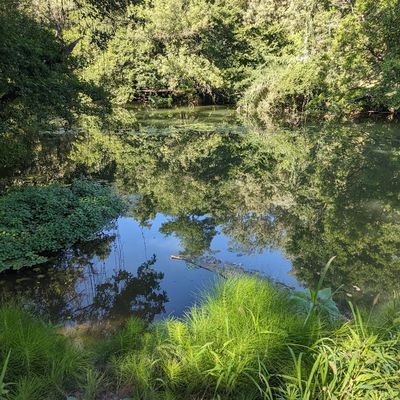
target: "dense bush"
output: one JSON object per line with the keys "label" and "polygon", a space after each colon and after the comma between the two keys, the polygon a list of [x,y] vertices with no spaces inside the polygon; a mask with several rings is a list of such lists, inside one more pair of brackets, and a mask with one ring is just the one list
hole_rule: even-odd
{"label": "dense bush", "polygon": [[[281,374],[275,377],[270,374],[268,365],[263,366],[260,376],[260,392],[266,400],[298,400],[311,399],[328,400],[332,399],[345,400],[370,400],[374,399],[387,400],[397,399],[400,392],[400,370],[399,363],[400,357],[399,304],[393,303],[373,314],[354,311],[354,319],[344,324],[336,330],[332,332],[330,337],[323,337],[312,346],[308,351],[293,359],[293,372]],[[303,367],[305,359],[311,364],[310,368]],[[274,383],[274,379],[278,379],[278,383]]]}
{"label": "dense bush", "polygon": [[48,24],[36,20],[30,13],[27,6],[35,8],[36,2],[28,2],[24,0],[3,0],[0,4],[0,134],[7,132],[17,133],[26,132],[34,132],[40,129],[47,128],[57,122],[57,127],[62,122],[72,122],[78,113],[86,112],[91,113],[99,111],[99,107],[89,100],[105,99],[103,90],[79,78],[74,72],[74,63],[69,52],[67,44],[62,42],[61,38],[56,36]]}
{"label": "dense bush", "polygon": [[[299,116],[344,115],[374,112],[393,114],[400,109],[398,78],[400,73],[399,54],[399,0],[362,0],[348,1],[252,0],[165,0],[43,1],[8,0],[0,15],[5,45],[0,50],[3,55],[0,65],[4,78],[0,83],[1,112],[8,117],[8,123],[21,121],[21,110],[27,112],[38,123],[51,117],[72,118],[73,112],[88,104],[83,98],[96,98],[95,86],[83,82],[94,82],[109,92],[113,101],[119,104],[141,101],[160,106],[167,106],[175,102],[197,103],[224,102],[234,103],[243,97],[242,104],[263,120],[283,118],[291,122],[298,122]],[[78,44],[74,50],[75,65],[65,53],[66,43],[73,43],[76,39]],[[81,80],[70,71],[77,66]],[[42,118],[34,118],[35,110]],[[27,43],[27,32],[32,32]],[[9,117],[14,112],[18,119]],[[15,32],[20,25],[24,29]]]}
{"label": "dense bush", "polygon": [[366,112],[394,113],[400,108],[398,83],[399,69],[399,0],[358,0],[351,2],[332,0],[323,1],[277,0],[250,1],[230,0],[146,0],[108,1],[113,7],[95,6],[96,2],[71,2],[79,5],[70,9],[65,37],[77,37],[84,31],[85,35],[77,50],[81,65],[82,75],[99,83],[110,91],[115,102],[148,101],[153,104],[151,98],[165,98],[160,104],[168,104],[172,101],[234,102],[244,97],[242,103],[262,120],[278,119],[282,117],[289,122],[298,122],[299,116],[344,115]]}
{"label": "dense bush", "polygon": [[124,202],[115,194],[111,188],[104,185],[86,180],[76,180],[69,186],[58,184],[47,186],[28,186],[18,189],[14,189],[0,198],[0,270],[11,268],[16,269],[46,261],[48,254],[68,247],[79,241],[90,240],[123,212],[125,208]]}
{"label": "dense bush", "polygon": [[[298,15],[293,17],[294,26],[288,23],[288,34],[293,40],[294,46],[287,47],[289,51],[284,58],[280,54],[259,67],[254,80],[242,99],[242,107],[263,121],[275,121],[283,119],[290,122],[298,122],[299,117],[320,116],[338,116],[374,113],[392,114],[400,111],[400,94],[398,80],[400,72],[399,65],[399,31],[396,27],[400,24],[399,1],[395,0],[386,1],[356,0],[351,4],[337,1],[292,3],[297,5]],[[298,25],[299,18],[303,18],[305,22],[303,28]],[[297,32],[291,30],[297,25]]]}
{"label": "dense bush", "polygon": [[[287,39],[282,33],[281,18],[275,8],[283,10],[284,6],[275,5],[273,0],[265,1],[265,10],[260,10],[257,1],[220,0],[216,1],[202,0],[107,0],[108,8],[103,2],[70,0],[63,36],[72,39],[84,35],[75,51],[80,63],[82,76],[98,83],[110,91],[114,102],[146,101],[154,97],[187,102],[232,102],[237,99],[256,65],[263,64],[268,54],[277,54]],[[52,14],[38,8],[32,12],[54,24],[60,8],[56,0],[50,0],[49,4]]]}
{"label": "dense bush", "polygon": [[323,81],[323,69],[320,64],[312,59],[306,62],[294,60],[284,63],[274,63],[269,67],[260,71],[242,100],[240,108],[243,112],[255,115],[260,119],[266,122],[279,120],[281,122],[296,123],[306,116],[311,116],[316,113],[327,111],[323,96],[326,86]]}

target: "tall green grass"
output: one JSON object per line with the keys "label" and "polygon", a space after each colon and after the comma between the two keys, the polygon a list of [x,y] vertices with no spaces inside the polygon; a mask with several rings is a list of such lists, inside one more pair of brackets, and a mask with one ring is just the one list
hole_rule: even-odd
{"label": "tall green grass", "polygon": [[146,393],[148,398],[154,398],[156,392],[172,393],[183,398],[195,397],[204,398],[213,398],[218,395],[225,399],[235,399],[245,395],[245,399],[260,398],[254,382],[258,377],[260,364],[268,365],[270,373],[279,374],[291,367],[292,360],[291,351],[297,354],[314,342],[319,334],[320,324],[315,320],[304,325],[305,315],[300,315],[294,311],[289,294],[264,281],[254,278],[243,277],[218,284],[214,291],[205,295],[200,306],[193,307],[182,320],[168,320],[154,327],[150,332],[143,334],[137,324],[129,325],[126,332],[122,334],[126,344],[130,331],[132,335],[131,341],[136,346],[126,351],[121,347],[123,355],[115,359],[114,364],[121,384],[129,384],[140,394]]}
{"label": "tall green grass", "polygon": [[97,338],[96,343],[80,341],[80,347],[57,332],[55,328],[36,319],[19,308],[8,306],[0,307],[0,400],[53,400],[71,398],[82,400],[95,400],[117,394],[122,398],[146,400],[168,399],[173,400],[241,400],[393,400],[400,399],[400,305],[395,301],[378,310],[364,313],[354,308],[352,320],[321,323],[324,314],[301,312],[289,293],[263,280],[247,276],[218,283],[214,290],[203,295],[202,302],[189,310],[182,320],[170,319],[148,327],[144,322],[134,318],[130,319],[119,333],[105,339]]}
{"label": "tall green grass", "polygon": [[3,379],[7,386],[8,394],[2,396],[8,399],[22,400],[65,399],[69,388],[75,387],[88,365],[87,357],[83,355],[82,351],[74,346],[63,336],[57,333],[54,328],[34,318],[16,306],[2,306],[0,310],[0,366],[6,360],[9,353],[8,364]]}
{"label": "tall green grass", "polygon": [[[353,308],[354,318],[331,333],[331,337],[324,337],[320,339],[308,350],[298,355],[293,354],[294,371],[272,376],[264,364],[260,369],[258,388],[263,399],[270,400],[395,400],[400,399],[400,308],[392,305],[374,314],[363,313]],[[308,358],[308,366],[312,360],[311,368],[306,366],[305,362]]]}

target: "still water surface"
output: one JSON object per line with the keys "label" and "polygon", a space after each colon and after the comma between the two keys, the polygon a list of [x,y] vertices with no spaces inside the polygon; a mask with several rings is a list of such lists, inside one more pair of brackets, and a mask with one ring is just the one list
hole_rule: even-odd
{"label": "still water surface", "polygon": [[132,119],[128,131],[89,123],[77,134],[40,142],[30,164],[17,174],[7,171],[14,181],[46,183],[56,180],[68,181],[77,176],[86,175],[113,183],[118,191],[130,201],[130,211],[95,240],[81,244],[54,256],[51,263],[0,275],[0,289],[3,296],[11,296],[57,323],[77,323],[107,319],[121,320],[133,314],[151,321],[170,315],[179,316],[199,298],[199,292],[212,286],[219,276],[211,271],[170,259],[171,255],[183,254],[192,257],[208,255],[260,273],[296,289],[315,285],[322,267],[331,256],[337,255],[334,266],[328,275],[326,285],[338,290],[337,301],[343,303],[349,299],[369,304],[378,293],[383,297],[400,286],[400,231],[399,227],[400,127],[388,124],[374,124],[311,126],[293,131],[261,129],[239,121],[233,109],[203,108],[129,112],[123,117]]}

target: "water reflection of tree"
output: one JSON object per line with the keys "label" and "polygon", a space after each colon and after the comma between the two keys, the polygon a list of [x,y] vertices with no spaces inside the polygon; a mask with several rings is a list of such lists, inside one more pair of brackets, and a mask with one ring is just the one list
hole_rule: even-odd
{"label": "water reflection of tree", "polygon": [[10,300],[31,308],[36,313],[56,323],[63,323],[68,320],[79,322],[109,318],[127,317],[134,314],[150,321],[158,314],[164,311],[164,305],[167,300],[166,293],[160,290],[160,282],[163,278],[163,273],[157,272],[150,267],[155,263],[155,257],[139,266],[136,275],[132,272],[128,272],[119,265],[114,269],[111,277],[103,262],[109,256],[113,245],[116,252],[115,235],[109,235],[74,247],[53,259],[50,263],[32,268],[9,272],[0,276],[0,295],[3,300]]}
{"label": "water reflection of tree", "polygon": [[74,163],[69,162],[68,157],[75,139],[75,135],[71,133],[65,133],[53,136],[44,134],[40,135],[29,134],[11,135],[7,134],[0,136],[0,189],[11,184],[28,182],[33,183],[45,184],[62,180],[69,177],[74,170]]}
{"label": "water reflection of tree", "polygon": [[79,282],[85,281],[87,272],[91,273],[94,268],[94,256],[100,260],[104,259],[110,254],[112,244],[116,237],[112,235],[107,235],[91,241],[85,242],[71,248],[60,254],[55,256],[47,263],[31,268],[26,268],[16,271],[7,271],[1,274],[1,297],[32,307],[35,312],[58,323],[73,318],[75,309],[82,300],[83,294],[76,291]]}
{"label": "water reflection of tree", "polygon": [[[81,164],[70,157],[72,151],[78,142],[84,145],[85,135],[81,135],[82,129],[93,134],[101,131],[105,144],[109,142],[113,136],[107,135],[104,131],[111,132],[136,126],[135,114],[123,109],[116,109],[105,118],[86,117],[81,116],[79,123],[70,129],[59,129],[55,132],[21,132],[17,135],[11,132],[0,135],[0,189],[16,183],[20,184],[27,183],[46,184],[63,181],[68,182],[74,177],[78,177],[82,175],[89,175],[87,162]],[[93,173],[93,177],[109,180],[113,179],[115,168],[113,154],[108,155],[103,147],[97,143],[94,147],[87,147],[85,154],[93,154],[95,158],[101,157],[101,173]],[[90,141],[87,146],[94,142]],[[115,139],[114,143],[119,142]]]}
{"label": "water reflection of tree", "polygon": [[318,203],[312,204],[313,198],[307,198],[307,204],[314,205],[309,210],[315,212],[315,218],[296,218],[291,227],[291,234],[286,246],[288,253],[294,255],[294,268],[298,277],[310,285],[316,280],[321,267],[331,255],[337,255],[335,265],[328,277],[328,284],[336,287],[343,283],[345,290],[354,296],[372,296],[378,292],[386,294],[399,288],[400,276],[400,260],[398,256],[400,249],[400,215],[398,170],[400,166],[399,149],[400,132],[394,126],[368,127],[353,126],[336,131],[327,132],[319,143],[325,154],[318,154],[317,166],[309,177],[317,191]]}
{"label": "water reflection of tree", "polygon": [[135,204],[130,213],[145,225],[161,212],[171,218],[160,229],[166,235],[175,234],[181,242],[185,253],[199,254],[208,250],[218,225],[231,240],[231,246],[241,252],[253,253],[269,248],[280,248],[292,260],[296,277],[308,286],[313,286],[323,265],[333,255],[337,255],[332,272],[328,275],[326,284],[336,287],[343,283],[344,290],[356,296],[390,291],[399,287],[400,278],[399,191],[399,129],[395,126],[372,124],[331,125],[287,131],[280,130],[253,132],[177,129],[147,132],[115,134],[106,133],[95,124],[88,124],[88,129],[78,135],[68,156],[68,170],[70,174],[85,174],[114,180],[119,190],[127,194],[135,194]]}
{"label": "water reflection of tree", "polygon": [[199,218],[189,215],[183,215],[164,223],[160,228],[160,232],[167,236],[174,234],[180,239],[184,254],[195,256],[201,255],[205,252],[209,250],[212,239],[216,234],[215,223],[212,218]]}
{"label": "water reflection of tree", "polygon": [[165,291],[160,291],[160,281],[165,277],[163,273],[155,271],[152,267],[156,261],[156,257],[155,256],[138,267],[136,275],[124,270],[117,271],[103,282],[96,285],[92,302],[90,305],[80,317],[81,318],[92,320],[99,320],[105,318],[110,319],[122,317],[128,317],[133,314],[141,318],[151,322],[157,314],[164,312],[164,304],[168,301],[167,296]]}
{"label": "water reflection of tree", "polygon": [[[332,125],[288,131],[244,133],[180,131],[162,135],[130,135],[106,139],[93,131],[86,139],[94,149],[99,141],[103,149],[108,147],[116,166],[115,177],[119,190],[138,194],[138,201],[131,213],[144,224],[159,212],[173,217],[160,230],[167,235],[174,233],[181,241],[186,252],[200,253],[208,250],[217,225],[231,238],[233,247],[246,252],[260,251],[268,247],[280,247],[292,261],[295,275],[308,286],[314,286],[322,267],[332,255],[337,255],[332,272],[328,275],[326,284],[336,287],[343,283],[345,291],[356,295],[387,291],[398,287],[400,268],[398,255],[400,250],[399,219],[399,129],[389,125]],[[78,146],[72,156],[81,162],[89,159],[88,170],[99,171],[105,167],[91,154],[84,154],[84,147]]]}

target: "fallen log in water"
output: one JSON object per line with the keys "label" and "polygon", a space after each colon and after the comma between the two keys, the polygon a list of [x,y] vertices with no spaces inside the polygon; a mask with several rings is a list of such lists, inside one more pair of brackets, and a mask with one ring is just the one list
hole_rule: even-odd
{"label": "fallen log in water", "polygon": [[246,268],[240,264],[229,262],[225,262],[212,256],[200,256],[194,257],[179,255],[171,255],[169,259],[183,261],[190,267],[199,268],[204,269],[217,274],[225,279],[246,275],[250,275],[265,279],[266,279],[277,285],[292,291],[295,288],[280,282],[274,280],[258,270],[250,269]]}

